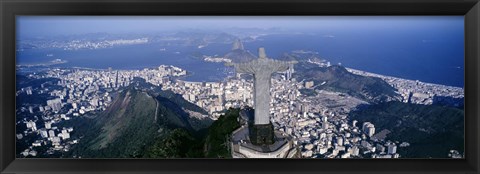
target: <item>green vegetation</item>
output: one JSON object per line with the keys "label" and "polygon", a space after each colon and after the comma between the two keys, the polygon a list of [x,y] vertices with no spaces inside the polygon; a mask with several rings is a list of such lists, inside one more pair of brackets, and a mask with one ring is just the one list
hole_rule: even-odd
{"label": "green vegetation", "polygon": [[232,132],[240,127],[240,123],[238,121],[240,109],[230,109],[211,125],[208,131],[208,135],[206,136],[205,143],[205,157],[212,158],[231,158],[231,154],[229,150],[229,143],[228,138]]}
{"label": "green vegetation", "polygon": [[[104,147],[114,140],[118,140],[118,139],[121,134],[125,134],[129,135],[134,138],[138,137],[137,133],[130,132],[129,130],[135,131],[141,128],[143,132],[154,126],[155,111],[156,103],[154,99],[149,96],[145,93],[138,92],[130,89],[123,93],[124,100],[117,100],[110,109],[110,111],[105,115],[101,117],[99,121],[106,122],[106,123],[100,136],[94,141],[100,142],[95,145],[94,149]],[[122,132],[126,130],[129,132]]]}
{"label": "green vegetation", "polygon": [[148,149],[144,155],[144,157],[149,158],[198,158],[204,156],[203,151],[203,143],[201,140],[197,140],[184,129],[175,129],[163,137],[158,138],[154,144]]}
{"label": "green vegetation", "polygon": [[[301,77],[298,79],[306,79],[306,81],[313,80],[315,83],[317,89],[341,92],[346,93],[352,96],[371,102],[376,103],[380,102],[385,101],[390,98],[398,97],[398,94],[395,93],[396,89],[391,86],[381,79],[373,77],[367,77],[353,74],[349,72],[342,66],[335,65],[328,67],[313,67],[307,63],[301,63],[297,66],[300,73],[294,74]],[[319,85],[323,83],[323,85]],[[307,91],[303,91],[304,93]]]}
{"label": "green vegetation", "polygon": [[299,89],[299,91],[302,95],[309,96],[316,96],[318,93],[313,89],[309,89],[301,88],[303,89]]}
{"label": "green vegetation", "polygon": [[35,88],[36,87],[40,87],[41,84],[44,84],[45,86],[54,87],[60,79],[56,78],[42,78],[40,79],[30,78],[24,75],[16,75],[16,82],[17,82],[16,86],[17,90],[20,90],[22,88],[28,87],[30,86]]}
{"label": "green vegetation", "polygon": [[[150,91],[143,92],[130,86],[118,95],[110,106],[105,111],[98,114],[94,117],[76,117],[69,121],[62,122],[62,126],[74,126],[76,131],[71,134],[72,138],[80,138],[80,143],[75,145],[70,152],[63,153],[63,156],[73,156],[85,158],[181,158],[220,157],[229,157],[227,138],[239,125],[237,119],[239,115],[239,109],[234,109],[227,111],[226,115],[222,116],[216,121],[205,119],[200,120],[190,116],[184,109],[188,108],[195,112],[204,113],[205,111],[201,110],[169,91],[162,91],[154,93]],[[155,111],[157,108],[157,114],[155,120]],[[150,97],[156,94],[157,97]]]}
{"label": "green vegetation", "polygon": [[[16,90],[20,90],[22,88],[30,87],[34,88],[41,87],[42,84],[46,87],[50,89],[62,89],[57,86],[56,85],[58,81],[61,81],[59,79],[55,78],[46,78],[38,79],[30,78],[26,76],[22,75],[16,75],[17,82],[16,85]],[[33,93],[32,95],[28,95],[24,93],[20,93],[16,98],[16,104],[17,106],[21,106],[26,104],[30,104],[41,105],[45,103],[45,100],[56,98],[48,94],[43,94]]]}
{"label": "green vegetation", "polygon": [[183,107],[184,108],[192,111],[197,112],[204,114],[208,114],[208,112],[207,112],[198,106],[185,100],[184,100],[182,96],[173,92],[169,90],[167,91],[160,91],[158,95],[167,99],[178,105]]}
{"label": "green vegetation", "polygon": [[104,157],[111,158],[140,157],[144,152],[146,147],[153,143],[153,139],[158,136],[157,131],[160,127],[154,122],[156,101],[145,93],[129,88],[121,93],[111,106],[92,120],[78,126],[86,132],[80,143],[75,149],[74,154],[83,157]]}
{"label": "green vegetation", "polygon": [[402,142],[409,142],[410,146],[403,148],[399,148],[398,151],[403,157],[412,158],[423,158],[427,157],[438,158],[446,158],[449,150],[455,149],[461,152],[464,150],[464,111],[460,109],[446,106],[408,104],[399,102],[387,102],[366,107],[350,113],[350,119],[359,121],[360,123],[368,121],[374,124],[378,131],[385,129],[392,131],[386,139]]}
{"label": "green vegetation", "polygon": [[166,136],[157,138],[153,146],[151,146],[144,156],[150,158],[201,158],[205,157],[212,158],[231,158],[229,147],[228,138],[234,130],[241,126],[237,120],[239,116],[239,109],[230,109],[210,126],[206,135],[202,136],[196,136],[186,130],[181,128],[175,129],[171,132],[166,134]]}
{"label": "green vegetation", "polygon": [[166,91],[169,93],[162,93],[155,99],[162,105],[159,105],[158,112],[160,113],[160,117],[159,124],[165,124],[171,128],[183,127],[189,130],[194,131],[199,131],[206,128],[212,124],[213,120],[207,118],[201,120],[190,116],[185,110],[188,110],[202,114],[209,114],[202,109],[197,106],[192,104],[185,100],[181,96],[174,94],[169,94],[172,92]]}

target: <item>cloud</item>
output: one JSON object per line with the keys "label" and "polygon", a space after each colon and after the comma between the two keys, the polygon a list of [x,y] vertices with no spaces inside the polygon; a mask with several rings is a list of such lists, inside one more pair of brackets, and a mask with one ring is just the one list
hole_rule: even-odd
{"label": "cloud", "polygon": [[323,35],[322,37],[329,38],[334,38],[336,36],[328,34],[327,35]]}

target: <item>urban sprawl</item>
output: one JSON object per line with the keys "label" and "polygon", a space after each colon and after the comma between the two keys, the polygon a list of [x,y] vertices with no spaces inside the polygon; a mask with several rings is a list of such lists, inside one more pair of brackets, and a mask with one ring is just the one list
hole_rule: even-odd
{"label": "urban sprawl", "polygon": [[[58,83],[54,84],[57,88],[49,87],[47,82],[38,86],[22,88],[17,91],[17,95],[47,94],[51,99],[47,100],[41,105],[31,105],[23,104],[17,107],[17,115],[21,113],[33,116],[17,122],[17,124],[26,124],[27,129],[16,135],[17,139],[21,139],[29,135],[36,135],[37,139],[32,142],[30,147],[24,150],[20,155],[27,156],[37,156],[37,152],[32,148],[36,146],[46,146],[50,155],[58,151],[69,151],[72,146],[82,140],[70,138],[70,133],[74,132],[76,127],[60,127],[54,126],[65,120],[69,120],[73,117],[87,117],[104,110],[111,104],[116,92],[133,83],[133,78],[141,78],[152,85],[161,86],[162,90],[170,90],[177,94],[182,95],[184,99],[206,110],[210,114],[202,116],[215,120],[229,108],[241,108],[247,106],[253,107],[253,98],[252,94],[253,82],[239,76],[227,78],[224,82],[194,82],[184,81],[177,78],[187,75],[187,71],[174,66],[162,65],[155,69],[131,70],[98,70],[75,68],[63,69],[51,68],[44,74],[31,73],[27,76],[34,79],[53,78],[59,79]],[[271,91],[271,121],[276,129],[292,136],[296,145],[300,147],[302,157],[309,158],[397,158],[401,157],[397,152],[398,148],[409,146],[409,142],[399,142],[385,138],[390,131],[386,129],[382,130],[376,129],[374,124],[368,122],[360,123],[356,120],[350,121],[347,114],[361,104],[368,104],[367,102],[342,93],[319,90],[315,96],[302,95],[298,90],[305,89],[312,89],[317,85],[312,81],[307,81],[290,78],[294,70],[290,69],[273,79]],[[463,98],[464,93],[462,88],[427,83],[375,74],[352,69],[347,69],[352,73],[364,76],[371,76],[381,78],[396,89],[402,97],[401,101],[427,105],[432,104],[434,96],[442,96],[456,98]],[[319,67],[331,65],[318,62]],[[453,150],[453,154],[460,155]]]}

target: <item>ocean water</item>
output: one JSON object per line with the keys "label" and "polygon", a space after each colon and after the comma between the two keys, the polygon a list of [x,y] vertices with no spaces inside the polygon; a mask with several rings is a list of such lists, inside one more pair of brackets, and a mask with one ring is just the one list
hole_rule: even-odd
{"label": "ocean water", "polygon": [[[464,86],[464,50],[463,40],[452,36],[438,37],[441,33],[430,33],[433,37],[428,36],[429,31],[413,33],[400,33],[394,36],[390,33],[374,32],[354,32],[344,33],[332,31],[330,35],[318,34],[304,34],[270,35],[262,37],[255,41],[244,43],[245,48],[256,54],[258,47],[265,46],[268,57],[276,58],[287,52],[298,50],[318,51],[321,57],[329,61],[333,64],[341,63],[343,66],[375,73],[438,84],[460,87]],[[206,62],[191,56],[200,54],[207,55],[223,55],[230,50],[231,44],[212,44],[201,49],[191,46],[161,46],[157,44],[143,44],[93,50],[78,50],[74,51],[55,49],[28,49],[17,53],[17,64],[27,64],[44,63],[56,59],[63,59],[69,62],[57,66],[64,67],[83,67],[105,69],[110,67],[114,69],[140,69],[157,67],[162,64],[177,66],[193,73],[184,79],[192,81],[218,81],[227,76],[226,72],[228,68],[221,63]],[[166,51],[160,51],[163,47]],[[50,53],[54,56],[46,56]]]}
{"label": "ocean water", "polygon": [[307,50],[319,52],[319,56],[329,61],[333,64],[341,63],[344,66],[374,73],[438,84],[461,87],[464,87],[464,46],[463,39],[451,38],[426,39],[418,34],[413,34],[408,37],[404,35],[391,35],[379,33],[371,34],[364,34],[350,35],[348,34],[331,36],[317,35],[268,36],[261,41],[244,44],[246,48],[252,50],[252,53],[257,53],[256,48],[263,45],[267,51],[267,55],[271,57],[278,57],[284,52],[296,50]]}
{"label": "ocean water", "polygon": [[[35,64],[48,62],[55,59],[61,59],[69,62],[55,66],[61,67],[82,67],[100,69],[106,69],[110,67],[116,69],[132,70],[157,67],[161,65],[173,65],[185,69],[191,73],[185,80],[194,81],[219,81],[228,75],[224,73],[227,67],[220,63],[215,63],[205,62],[199,58],[193,57],[194,53],[198,51],[197,48],[184,46],[160,46],[157,44],[143,44],[139,45],[122,46],[110,48],[91,50],[90,49],[76,50],[46,49],[33,49],[17,52],[17,64]],[[163,48],[167,50],[162,51]],[[50,54],[52,56],[46,56]]]}

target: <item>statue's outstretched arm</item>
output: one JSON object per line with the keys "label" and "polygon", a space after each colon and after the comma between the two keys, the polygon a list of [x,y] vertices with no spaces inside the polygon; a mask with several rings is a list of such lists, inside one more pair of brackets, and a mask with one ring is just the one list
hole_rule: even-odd
{"label": "statue's outstretched arm", "polygon": [[274,63],[273,61],[272,65],[276,71],[284,71],[289,70],[287,69],[291,66],[290,65],[298,63],[297,61],[282,61],[274,60]]}
{"label": "statue's outstretched arm", "polygon": [[245,63],[236,63],[228,62],[224,64],[227,66],[232,66],[234,67],[236,72],[239,73],[255,73],[253,68],[251,64]]}

